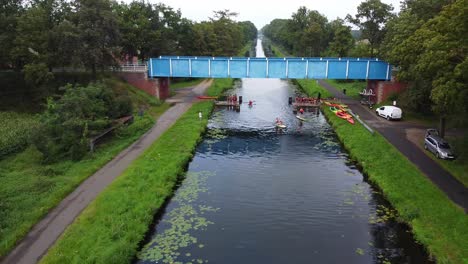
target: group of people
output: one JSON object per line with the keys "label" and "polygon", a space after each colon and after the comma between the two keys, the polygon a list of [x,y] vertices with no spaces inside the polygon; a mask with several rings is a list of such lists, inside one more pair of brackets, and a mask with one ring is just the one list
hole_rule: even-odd
{"label": "group of people", "polygon": [[238,99],[237,94],[235,94],[233,95],[227,96],[227,101],[230,102],[236,103]]}
{"label": "group of people", "polygon": [[317,104],[320,100],[320,98],[314,98],[300,97],[296,97],[295,100],[296,103],[302,103]]}

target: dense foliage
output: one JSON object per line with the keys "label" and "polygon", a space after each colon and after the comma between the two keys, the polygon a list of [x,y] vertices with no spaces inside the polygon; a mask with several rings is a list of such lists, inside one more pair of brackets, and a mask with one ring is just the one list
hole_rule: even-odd
{"label": "dense foliage", "polygon": [[359,27],[362,33],[361,38],[363,39],[367,39],[369,43],[370,56],[373,57],[376,51],[379,55],[379,46],[384,38],[386,29],[385,28],[386,23],[393,15],[391,12],[393,9],[392,5],[388,5],[383,3],[379,0],[366,0],[359,5],[357,9],[357,13],[354,18],[348,14],[346,18],[348,21]]}
{"label": "dense foliage", "polygon": [[115,94],[113,90],[101,83],[93,83],[86,86],[73,87],[70,85],[66,86],[63,96],[57,100],[49,99],[46,111],[42,113],[40,118],[41,124],[34,138],[34,143],[39,151],[43,153],[45,161],[55,161],[62,157],[70,157],[74,159],[79,159],[88,151],[90,139],[112,125],[112,120],[132,113],[132,104],[128,96],[124,94]]}
{"label": "dense foliage", "polygon": [[466,122],[466,116],[458,114],[468,112],[468,37],[468,0],[444,0],[431,1],[425,0],[408,0],[398,17],[391,21],[388,26],[389,30],[386,36],[385,45],[388,51],[386,55],[389,61],[399,66],[398,79],[409,82],[411,86],[405,96],[411,107],[416,111],[423,111],[428,112],[432,109],[443,117],[449,116],[453,119]]}
{"label": "dense foliage", "polygon": [[277,44],[283,47],[287,53],[298,56],[311,57],[315,57],[324,55],[331,56],[346,56],[354,43],[350,27],[345,25],[343,20],[339,19],[329,22],[325,16],[314,10],[310,10],[305,7],[300,7],[292,16],[290,19],[276,19],[262,29],[263,34]]}
{"label": "dense foliage", "polygon": [[98,70],[104,71],[120,63],[136,56],[142,61],[152,56],[169,55],[182,55],[235,56],[250,41],[256,38],[257,30],[250,21],[238,22],[233,20],[237,14],[227,10],[215,11],[213,17],[205,21],[197,23],[182,17],[180,10],[175,10],[163,4],[152,4],[146,1],[135,1],[128,3],[109,0],[36,0],[32,1],[8,0],[0,2],[0,69],[13,69],[23,71],[28,81],[36,86],[46,85],[53,77],[53,69],[71,68],[85,69],[93,73],[94,78]]}

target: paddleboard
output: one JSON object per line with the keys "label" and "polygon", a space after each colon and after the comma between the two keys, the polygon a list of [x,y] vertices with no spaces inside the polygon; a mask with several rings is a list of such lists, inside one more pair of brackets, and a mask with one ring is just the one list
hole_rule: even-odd
{"label": "paddleboard", "polygon": [[275,123],[276,127],[284,129],[285,127],[286,129],[286,125],[282,124],[276,124]]}

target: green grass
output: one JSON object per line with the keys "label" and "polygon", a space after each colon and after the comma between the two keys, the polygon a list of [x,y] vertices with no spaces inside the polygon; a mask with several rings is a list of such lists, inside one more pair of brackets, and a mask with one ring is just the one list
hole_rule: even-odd
{"label": "green grass", "polygon": [[172,80],[172,81],[170,84],[170,89],[174,90],[181,89],[189,87],[195,86],[201,83],[204,79],[193,79],[189,80],[179,81]]}
{"label": "green grass", "polygon": [[206,94],[209,96],[218,96],[222,94],[225,91],[232,88],[234,81],[235,80],[231,78],[227,78],[225,79],[215,79],[212,85],[206,90]]}
{"label": "green grass", "polygon": [[36,115],[26,113],[8,112],[0,112],[0,121],[1,119],[0,128],[0,158],[4,157],[9,154],[18,152],[22,150],[28,146],[30,137],[35,128],[39,125],[39,122]]}
{"label": "green grass", "polygon": [[[201,139],[201,135],[205,131],[208,118],[213,108],[213,102],[201,102],[195,104],[170,128],[139,157],[107,188],[93,201],[64,233],[40,263],[130,263],[137,252],[140,243],[146,234],[155,214],[160,208],[166,199],[170,197],[179,178],[184,175],[186,166],[192,157],[197,144]],[[216,79],[210,89],[212,95],[218,95],[230,82],[232,85],[232,79]],[[200,121],[197,114],[201,110],[204,118]]]}
{"label": "green grass", "polygon": [[326,80],[327,84],[328,83],[339,90],[339,91],[343,91],[343,89],[346,89],[346,95],[358,100],[361,99],[360,92],[367,88],[367,82],[365,81],[354,81]]}
{"label": "green grass", "polygon": [[254,44],[255,46],[256,44],[256,40],[255,42],[251,41],[250,41],[238,52],[238,56],[243,57],[245,56],[246,52],[250,52],[249,53],[249,57],[255,57],[253,56],[251,55],[253,54],[250,54],[252,52],[252,48],[255,48]]}
{"label": "green grass", "polygon": [[321,95],[321,98],[326,98],[334,96],[327,90],[320,85],[317,80],[295,79],[297,80],[292,80],[292,82],[298,85],[302,91],[304,91],[308,96],[317,97],[318,93],[322,94]]}
{"label": "green grass", "polygon": [[468,263],[468,217],[463,210],[450,201],[445,194],[434,185],[404,156],[378,133],[371,135],[361,124],[352,125],[333,114],[328,109],[324,109],[325,114],[335,130],[338,136],[350,154],[351,158],[357,161],[362,167],[364,172],[368,175],[370,180],[381,188],[385,196],[398,211],[399,219],[409,224],[417,240],[425,246],[430,254],[436,257],[438,263]]}
{"label": "green grass", "polygon": [[284,53],[277,47],[273,45],[271,45],[271,48],[274,53],[276,56],[277,57],[286,57],[285,53]]}
{"label": "green grass", "polygon": [[[153,126],[155,118],[168,108],[168,104],[163,104],[155,98],[127,84],[114,79],[106,79],[105,82],[120,94],[124,93],[129,96],[136,110],[142,108],[146,110],[143,116],[135,115],[134,124],[120,128],[115,132],[115,136],[105,139],[103,143],[98,145],[96,152],[88,154],[80,161],[64,160],[51,164],[43,164],[41,153],[32,146],[20,153],[7,155],[0,163],[0,256],[5,255],[28,231],[36,223],[84,180],[94,173]],[[26,131],[35,127],[30,123],[34,121],[34,115],[9,113],[7,115],[0,113],[4,124],[10,123],[19,124],[8,130],[22,129],[24,135],[30,137]],[[24,125],[18,120],[24,118]],[[0,133],[5,136],[5,130]]]}
{"label": "green grass", "polygon": [[17,155],[11,155],[0,162],[0,256],[5,255],[28,231],[36,223],[52,208],[58,204],[64,197],[72,191],[83,181],[104,165],[125,148],[137,139],[152,126],[154,122],[148,114],[142,117],[135,117],[135,123],[120,130],[121,137],[115,137],[97,148],[96,152],[89,154],[80,161],[65,160],[49,165],[42,164],[41,153],[32,146]]}

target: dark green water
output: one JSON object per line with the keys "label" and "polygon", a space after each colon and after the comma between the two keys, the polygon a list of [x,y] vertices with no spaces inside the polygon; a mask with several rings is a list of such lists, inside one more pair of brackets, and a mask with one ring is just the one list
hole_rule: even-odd
{"label": "dark green water", "polygon": [[[308,122],[300,123],[295,117],[287,101],[297,90],[286,81],[265,79],[243,79],[232,92],[243,96],[244,102],[239,113],[225,109],[216,110],[209,123],[209,133],[198,147],[185,179],[159,219],[139,256],[139,263],[424,263],[429,262],[426,255],[405,227],[394,221],[394,212],[377,190],[367,183],[364,177],[349,160],[328,123],[319,112],[308,112],[304,114]],[[277,131],[272,124],[277,116],[289,127],[283,131]],[[247,107],[247,100],[254,100],[253,108]],[[259,45],[256,54],[264,55]]]}

